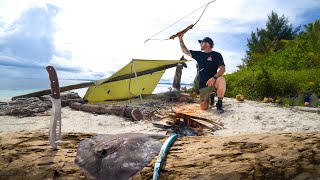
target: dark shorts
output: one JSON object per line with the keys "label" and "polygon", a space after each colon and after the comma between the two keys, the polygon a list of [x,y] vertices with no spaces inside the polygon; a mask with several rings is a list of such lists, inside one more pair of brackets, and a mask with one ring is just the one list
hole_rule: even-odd
{"label": "dark shorts", "polygon": [[200,102],[204,102],[205,101],[209,103],[209,99],[210,95],[212,92],[216,92],[216,88],[213,86],[209,86],[199,89],[200,101]]}

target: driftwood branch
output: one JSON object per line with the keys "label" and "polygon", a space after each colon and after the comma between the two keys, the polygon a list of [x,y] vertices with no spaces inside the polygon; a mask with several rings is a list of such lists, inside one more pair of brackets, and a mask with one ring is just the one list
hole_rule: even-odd
{"label": "driftwood branch", "polygon": [[168,131],[169,132],[178,134],[182,136],[186,136],[203,135],[204,133],[203,129],[209,129],[210,134],[211,133],[217,130],[219,130],[223,129],[223,126],[211,120],[204,118],[190,115],[182,113],[169,113],[168,116],[161,116],[157,115],[163,120],[156,122],[151,123],[155,126],[155,127],[163,129]]}
{"label": "driftwood branch", "polygon": [[124,106],[108,105],[110,106],[105,105],[101,105],[85,104],[77,103],[77,102],[69,105],[69,107],[73,109],[78,110],[100,114],[113,114],[119,116],[121,116],[133,119],[133,120],[138,121],[143,119],[143,115],[141,111],[138,109],[128,106]]}
{"label": "driftwood branch", "polygon": [[[12,100],[14,100],[18,98],[24,98],[35,97],[39,97],[45,95],[51,94],[51,89],[45,89],[47,90],[43,90],[22,95],[17,96],[13,97],[12,96]],[[94,85],[94,83],[92,82],[88,82],[84,83],[77,84],[66,86],[60,87],[60,92],[70,91],[71,90],[83,88],[89,87]]]}

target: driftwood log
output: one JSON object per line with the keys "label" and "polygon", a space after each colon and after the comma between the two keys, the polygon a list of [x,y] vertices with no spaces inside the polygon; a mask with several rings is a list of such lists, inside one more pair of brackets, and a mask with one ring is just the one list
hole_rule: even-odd
{"label": "driftwood log", "polygon": [[295,106],[294,109],[301,111],[309,112],[316,113],[320,114],[320,108],[308,107]]}
{"label": "driftwood log", "polygon": [[136,121],[142,120],[143,119],[143,115],[141,111],[138,109],[128,106],[104,105],[83,104],[82,104],[76,102],[69,105],[69,107],[73,109],[82,111],[95,113],[100,114],[112,114],[125,117],[130,118]]}
{"label": "driftwood log", "polygon": [[[170,150],[165,162],[160,171],[160,175],[159,179],[249,179],[316,179],[320,177],[320,133],[312,133],[296,134],[286,133],[284,134],[265,134],[249,135],[229,137],[217,137],[209,136],[187,137],[179,138],[173,145]],[[135,175],[132,179],[152,179],[153,168],[156,158],[154,158],[151,163]]]}
{"label": "driftwood log", "polygon": [[[51,89],[44,89],[46,90],[42,90],[30,93],[17,96],[13,97],[12,96],[12,100],[14,100],[20,98],[21,98],[38,97],[46,95],[51,94]],[[70,91],[71,90],[83,88],[86,88],[94,85],[94,83],[92,82],[84,82],[86,83],[82,83],[71,85],[60,87],[60,92]]]}
{"label": "driftwood log", "polygon": [[[160,180],[165,179],[189,179],[186,177],[195,177],[192,179],[215,179],[210,177],[219,177],[217,179],[258,179],[317,179],[320,175],[319,165],[320,159],[319,151],[320,147],[320,132],[315,133],[292,133],[276,135],[270,133],[266,134],[255,134],[246,136],[234,137],[199,137],[178,139],[170,150],[162,169],[160,173]],[[76,156],[80,141],[93,137],[96,134],[72,133],[63,133],[59,151],[52,151],[49,145],[47,132],[37,131],[30,132],[18,132],[1,136],[0,145],[1,149],[0,154],[0,179],[66,179],[87,180],[91,179],[86,176],[75,163]],[[153,166],[156,158],[141,171],[135,175],[133,179],[152,179]]]}

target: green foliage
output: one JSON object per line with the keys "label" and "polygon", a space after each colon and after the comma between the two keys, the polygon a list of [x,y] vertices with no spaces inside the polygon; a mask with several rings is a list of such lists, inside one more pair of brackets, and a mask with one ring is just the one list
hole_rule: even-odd
{"label": "green foliage", "polygon": [[320,69],[298,70],[295,71],[291,70],[283,71],[262,69],[258,70],[249,69],[247,68],[225,76],[227,83],[227,87],[226,96],[230,97],[234,97],[238,94],[242,94],[251,99],[261,99],[264,97],[294,97],[303,92],[307,92],[313,93],[320,96]]}
{"label": "green foliage", "polygon": [[256,32],[251,32],[251,37],[247,41],[248,51],[246,52],[247,56],[243,59],[243,63],[249,67],[260,61],[262,59],[264,59],[266,54],[271,54],[280,50],[284,48],[286,44],[286,40],[293,40],[295,36],[300,29],[300,27],[293,29],[291,23],[290,25],[288,19],[284,15],[280,16],[276,13],[272,11],[270,15],[268,15],[268,20],[265,28],[260,28],[262,29],[257,28]]}
{"label": "green foliage", "polygon": [[268,19],[265,29],[257,29],[257,32],[253,32],[248,40],[248,49],[246,57],[243,60],[243,64],[239,66],[239,70],[234,73],[226,75],[227,87],[226,96],[234,97],[238,94],[242,94],[251,99],[261,99],[264,97],[282,97],[281,99],[284,104],[295,105],[303,105],[303,94],[306,92],[313,94],[313,104],[320,104],[318,98],[314,97],[320,97],[320,19],[314,22],[304,26],[306,30],[298,35],[296,34],[297,30],[293,30],[287,19],[282,15],[280,18],[276,13],[272,12]]}

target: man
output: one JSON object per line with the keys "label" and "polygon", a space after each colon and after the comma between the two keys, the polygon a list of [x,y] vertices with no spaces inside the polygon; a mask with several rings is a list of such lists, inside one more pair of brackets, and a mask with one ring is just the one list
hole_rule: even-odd
{"label": "man", "polygon": [[180,34],[179,39],[182,52],[196,60],[198,64],[199,72],[199,78],[200,106],[202,110],[208,109],[209,103],[209,97],[212,91],[217,91],[218,101],[216,104],[217,112],[222,114],[224,111],[222,107],[222,101],[225,94],[226,88],[226,81],[222,76],[225,71],[225,65],[221,54],[212,50],[214,44],[212,40],[208,37],[206,37],[202,40],[197,40],[200,44],[202,51],[198,51],[188,50],[184,43],[183,38],[184,34]]}

